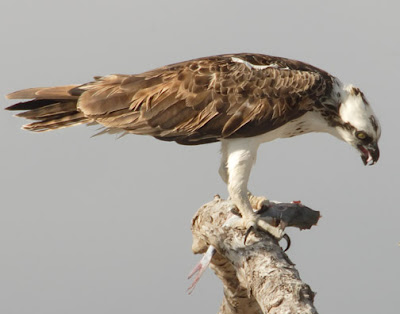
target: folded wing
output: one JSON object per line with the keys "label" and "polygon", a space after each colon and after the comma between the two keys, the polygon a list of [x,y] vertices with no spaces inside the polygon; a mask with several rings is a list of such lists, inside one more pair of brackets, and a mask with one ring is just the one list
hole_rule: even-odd
{"label": "folded wing", "polygon": [[312,109],[312,105],[332,90],[331,76],[323,71],[301,62],[262,55],[237,54],[211,57],[193,60],[171,65],[137,75],[113,75],[97,78],[92,82],[82,85],[74,85],[50,88],[40,88],[24,90],[10,94],[8,98],[34,99],[6,108],[12,110],[27,110],[17,116],[40,121],[29,124],[24,128],[35,131],[43,131],[83,123],[98,122],[110,130],[124,131],[130,133],[151,135],[159,139],[190,145],[217,141],[222,138],[229,138],[255,136],[274,129]]}

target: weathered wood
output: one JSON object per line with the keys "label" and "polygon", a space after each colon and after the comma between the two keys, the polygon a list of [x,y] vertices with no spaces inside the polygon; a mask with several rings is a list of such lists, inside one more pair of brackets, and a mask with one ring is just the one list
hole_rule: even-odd
{"label": "weathered wood", "polygon": [[[317,312],[313,304],[314,293],[308,285],[301,281],[298,271],[275,239],[265,232],[253,232],[248,236],[247,243],[244,244],[245,231],[236,223],[240,218],[230,213],[231,203],[221,199],[217,196],[214,200],[202,206],[198,211],[192,221],[193,244],[192,249],[194,253],[205,253],[210,246],[214,247],[216,252],[212,257],[210,266],[221,280],[224,286],[224,296],[219,314],[300,313],[304,314]],[[288,204],[280,203],[261,214],[268,220],[275,219],[276,223],[304,228],[309,228],[318,221],[319,213],[299,204]]]}

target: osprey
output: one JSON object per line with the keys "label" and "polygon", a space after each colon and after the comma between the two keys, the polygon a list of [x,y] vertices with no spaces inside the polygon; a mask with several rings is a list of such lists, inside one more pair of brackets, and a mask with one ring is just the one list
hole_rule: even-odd
{"label": "osprey", "polygon": [[16,116],[37,121],[23,126],[24,129],[37,132],[52,130],[76,125],[98,123],[106,128],[100,133],[113,133],[120,132],[147,135],[166,141],[174,141],[180,144],[191,145],[220,142],[222,156],[219,171],[222,180],[226,183],[231,201],[241,212],[243,224],[249,229],[259,227],[280,238],[284,232],[261,221],[254,210],[269,204],[266,198],[253,196],[247,188],[250,172],[256,158],[257,150],[260,144],[279,138],[287,138],[311,132],[326,132],[348,143],[358,150],[365,165],[377,163],[379,156],[378,141],[381,134],[380,124],[363,93],[351,85],[344,85],[335,77],[320,69],[299,61],[265,55],[244,53],[213,56],[173,64],[140,74],[95,77],[94,81],[80,85],[26,89],[9,94],[8,99],[27,99],[10,107],[6,110],[26,110]]}

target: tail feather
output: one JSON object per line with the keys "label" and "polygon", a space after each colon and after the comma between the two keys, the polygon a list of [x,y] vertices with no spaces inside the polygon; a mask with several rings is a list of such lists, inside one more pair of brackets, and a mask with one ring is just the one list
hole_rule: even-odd
{"label": "tail feather", "polygon": [[77,102],[72,101],[68,102],[63,102],[51,103],[42,107],[38,107],[25,112],[19,113],[15,116],[22,117],[28,119],[37,120],[46,118],[49,119],[53,119],[57,116],[62,115],[69,114],[73,112],[77,112],[76,103]]}
{"label": "tail feather", "polygon": [[84,123],[94,122],[77,109],[77,101],[80,93],[83,93],[77,89],[77,85],[64,86],[48,88],[32,88],[19,91],[6,95],[10,99],[32,99],[15,104],[6,108],[6,110],[26,110],[16,115],[16,116],[38,121],[23,126],[23,129],[40,132],[57,129]]}
{"label": "tail feather", "polygon": [[9,99],[73,99],[71,98],[77,99],[83,91],[78,90],[79,85],[64,85],[66,86],[46,87],[30,88],[21,90],[11,93],[6,96]]}
{"label": "tail feather", "polygon": [[55,118],[53,119],[48,119],[37,122],[31,123],[23,126],[23,129],[31,131],[40,132],[58,129],[73,126],[79,124],[85,123],[91,121],[85,117],[83,113],[77,111],[77,113]]}
{"label": "tail feather", "polygon": [[50,105],[54,103],[55,102],[54,100],[44,99],[34,99],[36,100],[32,100],[18,103],[5,108],[5,110],[15,111],[24,110],[32,110]]}

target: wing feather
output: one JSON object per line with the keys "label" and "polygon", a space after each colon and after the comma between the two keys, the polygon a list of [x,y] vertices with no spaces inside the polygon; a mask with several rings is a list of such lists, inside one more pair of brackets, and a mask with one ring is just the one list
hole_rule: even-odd
{"label": "wing feather", "polygon": [[[168,66],[138,75],[126,76],[115,75],[99,79],[91,85],[86,86],[87,91],[79,98],[79,109],[87,115],[110,128],[119,128],[134,133],[151,135],[168,140],[176,140],[182,143],[193,144],[204,139],[216,141],[222,138],[250,136],[260,134],[278,127],[286,122],[303,114],[311,108],[316,99],[332,87],[329,83],[332,77],[325,72],[306,64],[297,61],[260,55],[241,54],[234,57],[244,62],[234,62],[231,55],[220,56],[194,60]],[[131,111],[136,114],[126,114],[125,110]]]}
{"label": "wing feather", "polygon": [[[96,77],[94,81],[80,86],[74,85],[52,88],[29,89],[10,94],[8,98],[35,98],[34,102],[14,105],[14,110],[29,109],[32,113],[22,113],[28,118],[39,117],[51,120],[54,113],[72,112],[76,103],[76,117],[72,117],[71,123],[78,121],[95,121],[105,126],[109,130],[119,130],[137,134],[148,134],[160,139],[189,145],[217,141],[223,138],[245,137],[258,135],[274,129],[312,109],[322,96],[330,94],[334,78],[327,73],[308,64],[293,60],[263,55],[245,54],[217,56],[193,60],[167,66],[137,75],[111,75],[103,77]],[[60,108],[67,102],[62,99],[72,101],[68,108]],[[53,127],[64,121],[55,120]],[[47,104],[48,99],[55,99]]]}

